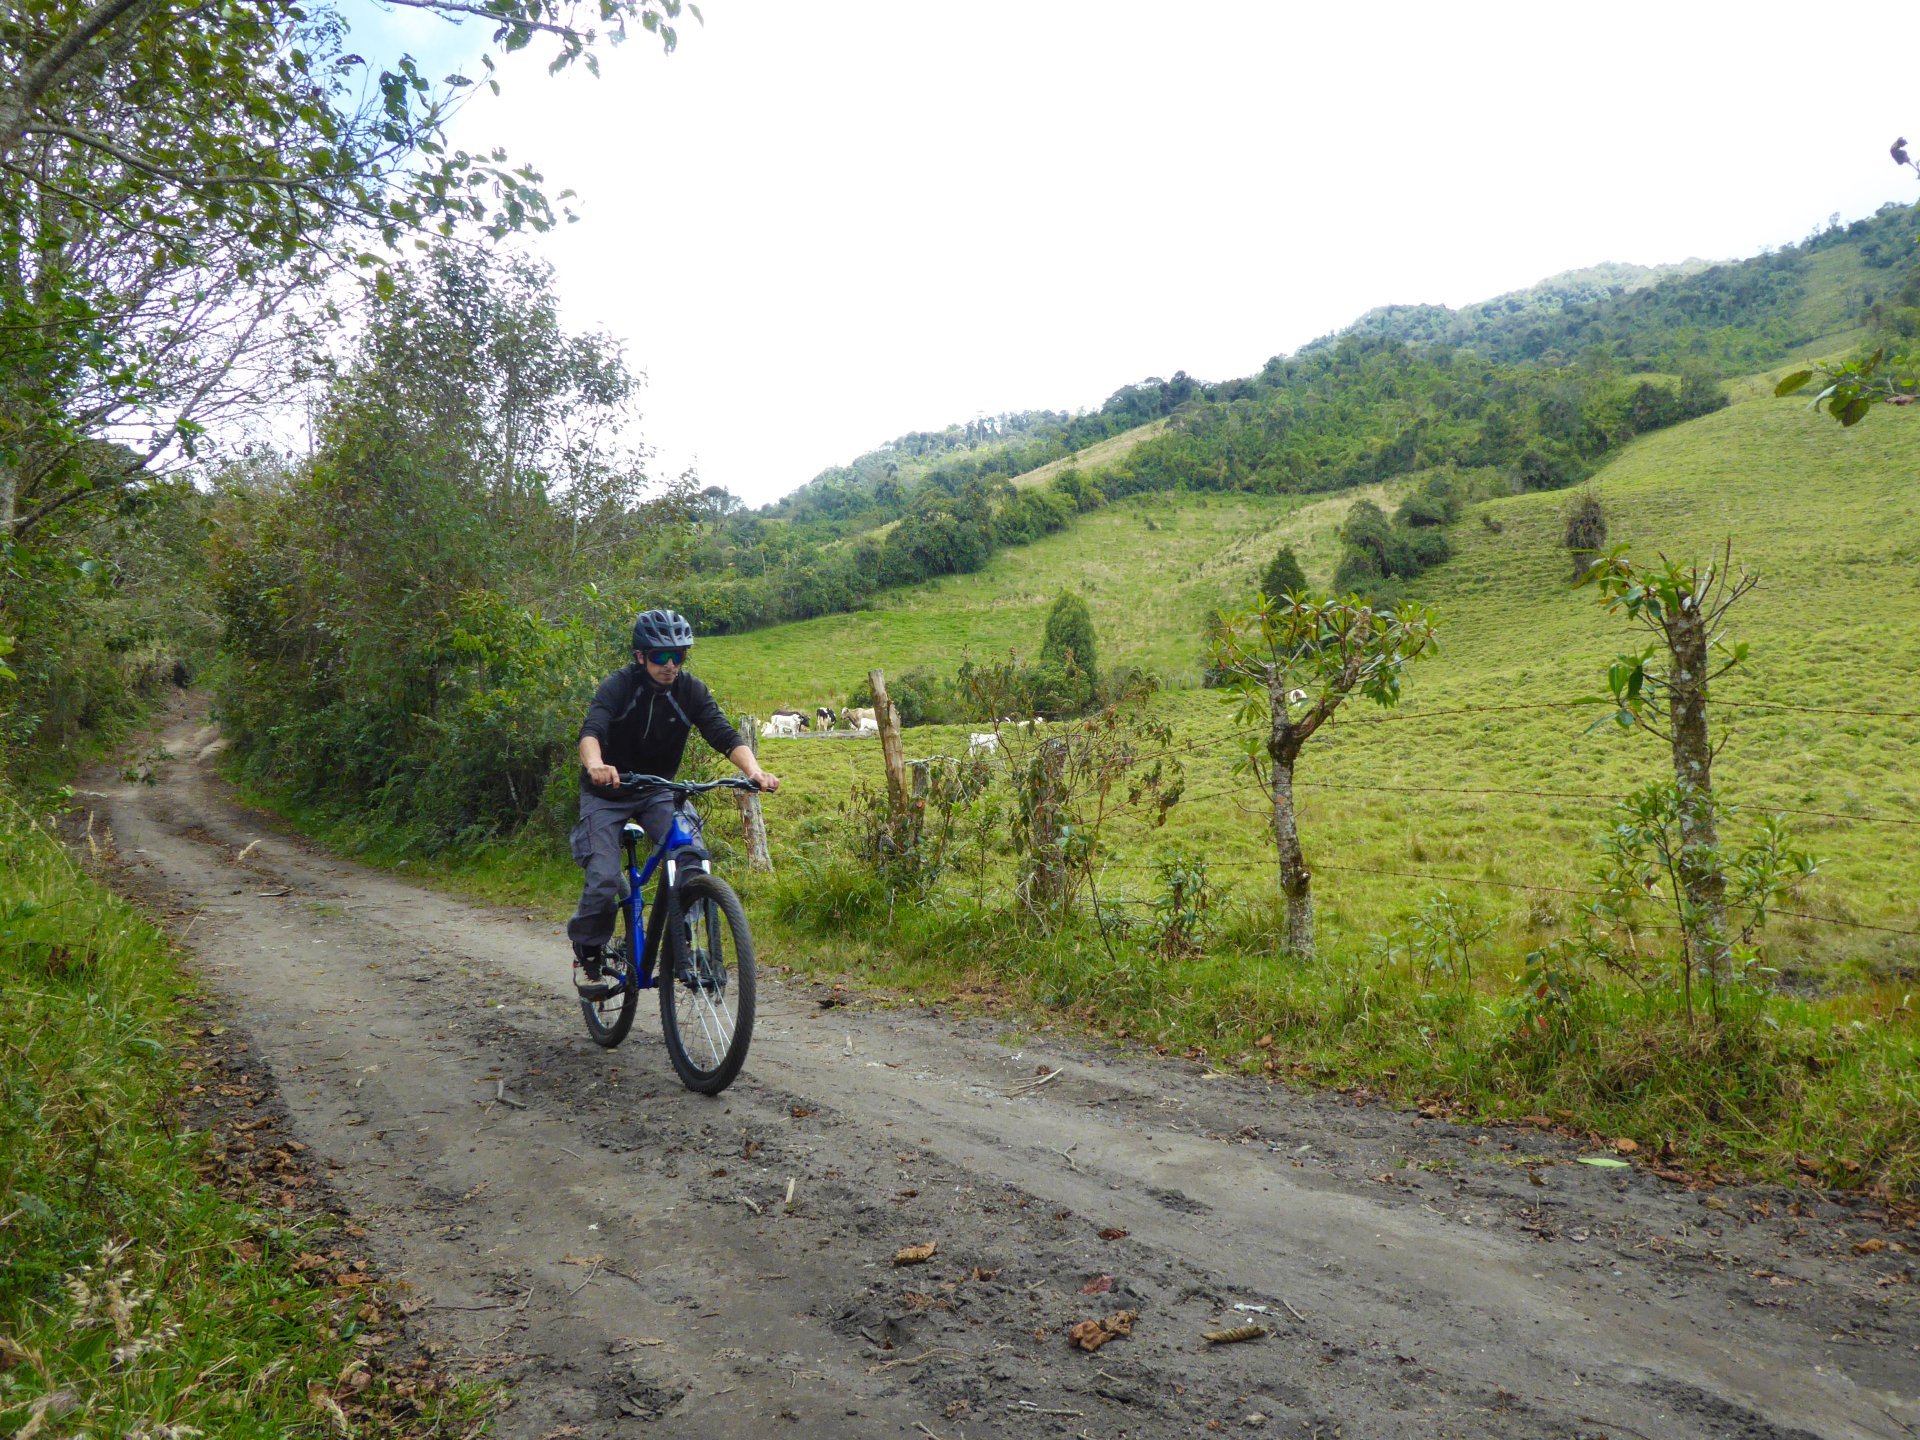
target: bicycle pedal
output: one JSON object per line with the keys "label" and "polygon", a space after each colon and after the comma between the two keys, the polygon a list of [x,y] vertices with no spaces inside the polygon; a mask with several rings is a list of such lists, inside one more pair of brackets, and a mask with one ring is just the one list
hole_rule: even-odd
{"label": "bicycle pedal", "polygon": [[613,980],[602,980],[593,982],[576,984],[577,995],[583,1000],[594,1001],[606,999],[618,994],[623,987],[620,982]]}

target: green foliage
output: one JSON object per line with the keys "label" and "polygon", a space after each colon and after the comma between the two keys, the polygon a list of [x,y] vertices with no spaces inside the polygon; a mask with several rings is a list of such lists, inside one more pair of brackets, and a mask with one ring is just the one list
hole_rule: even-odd
{"label": "green foliage", "polygon": [[1449,509],[1457,511],[1458,505],[1450,490],[1423,491],[1409,498],[1392,521],[1371,500],[1356,501],[1340,534],[1346,551],[1334,576],[1334,589],[1340,593],[1362,594],[1384,607],[1399,598],[1402,590],[1392,582],[1409,580],[1451,557],[1452,548],[1440,526]]}
{"label": "green foliage", "polygon": [[1276,599],[1307,590],[1307,580],[1292,545],[1283,545],[1277,551],[1261,577],[1260,592]]}
{"label": "green foliage", "polygon": [[1671,699],[1677,678],[1671,652],[1665,662],[1656,658],[1657,649],[1673,650],[1678,633],[1697,621],[1704,634],[1702,661],[1717,660],[1718,665],[1682,682],[1704,695],[1706,687],[1746,662],[1749,645],[1728,641],[1724,624],[1725,613],[1751,591],[1758,578],[1732,565],[1730,540],[1720,560],[1680,562],[1661,554],[1656,565],[1642,565],[1627,558],[1627,544],[1615,545],[1591,561],[1576,583],[1595,585],[1608,612],[1624,615],[1667,643],[1615,657],[1606,674],[1613,709],[1609,717],[1622,729],[1644,728],[1663,739],[1671,739],[1657,713]]}
{"label": "green foliage", "polygon": [[[1618,804],[1613,825],[1601,842],[1601,863],[1593,878],[1603,894],[1586,912],[1594,923],[1584,934],[1585,959],[1626,968],[1624,956],[1666,952],[1672,977],[1691,1018],[1696,977],[1706,980],[1711,1018],[1717,1023],[1735,1013],[1753,1013],[1764,1002],[1767,978],[1755,947],[1770,913],[1819,867],[1811,855],[1795,848],[1784,816],[1760,820],[1743,846],[1710,857],[1708,863],[1725,878],[1733,964],[1726,975],[1694,941],[1708,923],[1687,882],[1695,860],[1682,833],[1691,799],[1678,783],[1662,782],[1639,789]],[[1734,1006],[1735,993],[1747,1003]]]}
{"label": "green foliage", "polygon": [[1431,988],[1437,977],[1459,987],[1471,987],[1474,982],[1474,957],[1496,928],[1471,894],[1455,896],[1443,888],[1429,893],[1389,943],[1388,954],[1403,958],[1423,989]]}
{"label": "green foliage", "polygon": [[1054,601],[1047,614],[1040,652],[1040,667],[1057,673],[1067,704],[1036,707],[1040,713],[1058,714],[1082,708],[1090,700],[1099,681],[1095,634],[1091,614],[1083,597],[1063,591]]}
{"label": "green foliage", "polygon": [[[170,5],[90,5],[81,0],[31,0],[0,26],[0,329],[10,337],[0,376],[0,535],[19,538],[41,531],[64,511],[137,485],[147,467],[176,451],[192,457],[213,421],[245,412],[298,361],[308,326],[334,319],[341,273],[372,276],[375,297],[392,295],[391,253],[404,238],[471,227],[495,236],[549,228],[556,218],[535,170],[509,164],[503,152],[470,153],[447,144],[447,130],[468,78],[452,76],[436,87],[409,56],[379,73],[351,49],[340,6],[239,0],[191,17]],[[419,7],[452,22],[477,13],[496,21],[493,43],[510,52],[539,34],[556,40],[556,69],[582,56],[591,70],[598,36],[558,0],[443,5]],[[599,15],[617,37],[632,22],[672,43],[680,0],[606,0]],[[102,439],[131,433],[141,438],[117,455]]]}
{"label": "green foliage", "polygon": [[1817,378],[1824,382],[1811,403],[1816,411],[1822,408],[1845,428],[1863,420],[1877,403],[1905,407],[1920,397],[1920,354],[1888,355],[1885,345],[1862,357],[1856,357],[1834,364],[1798,370],[1782,378],[1773,389],[1777,398],[1798,392]]}
{"label": "green foliage", "polygon": [[1213,911],[1219,896],[1212,883],[1205,855],[1176,850],[1160,857],[1156,865],[1160,888],[1153,902],[1152,944],[1156,952],[1169,959],[1187,958],[1203,952],[1212,934],[1214,922]]}
{"label": "green foliage", "polygon": [[61,766],[67,750],[93,736],[109,738],[122,734],[156,700],[201,672],[213,657],[219,625],[208,585],[204,549],[212,507],[207,497],[185,482],[164,481],[123,496],[112,507],[78,516],[58,535],[32,543],[0,544],[0,632],[15,635],[8,674],[0,677],[0,778],[26,783]]}
{"label": "green foliage", "polygon": [[638,452],[619,448],[633,383],[606,342],[560,331],[545,273],[521,263],[489,263],[448,251],[400,275],[392,297],[376,310],[356,357],[332,379],[313,463],[285,474],[235,478],[217,554],[217,578],[229,657],[220,699],[228,732],[253,775],[271,776],[295,795],[377,812],[440,843],[493,834],[552,813],[545,796],[554,775],[572,779],[579,717],[596,681],[626,657],[625,631],[638,604],[663,592],[679,562],[673,539],[685,497],[649,498]]}

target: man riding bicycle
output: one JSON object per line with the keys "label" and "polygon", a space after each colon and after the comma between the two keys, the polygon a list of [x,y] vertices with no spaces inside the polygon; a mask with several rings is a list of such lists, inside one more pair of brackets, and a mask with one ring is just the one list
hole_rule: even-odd
{"label": "man riding bicycle", "polygon": [[673,779],[682,760],[687,739],[693,729],[763,791],[778,791],[780,780],[759,767],[755,754],[721,712],[708,687],[684,669],[695,636],[689,622],[673,610],[651,609],[637,616],[632,635],[633,661],[601,682],[588,709],[579,740],[581,775],[580,819],[570,835],[572,855],[585,871],[579,909],[567,925],[577,964],[586,977],[578,983],[583,994],[601,978],[602,951],[612,936],[621,883],[620,827],[636,818],[652,842],[659,844],[668,832],[674,809],[672,793],[654,786],[632,795],[620,794],[619,777],[624,770]]}

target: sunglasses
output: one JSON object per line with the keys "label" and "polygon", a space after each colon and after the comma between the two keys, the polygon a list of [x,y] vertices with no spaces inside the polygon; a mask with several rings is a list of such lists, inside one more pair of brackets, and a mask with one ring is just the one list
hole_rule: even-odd
{"label": "sunglasses", "polygon": [[683,649],[661,649],[647,652],[646,656],[647,660],[656,665],[663,666],[670,665],[684,665],[687,652]]}

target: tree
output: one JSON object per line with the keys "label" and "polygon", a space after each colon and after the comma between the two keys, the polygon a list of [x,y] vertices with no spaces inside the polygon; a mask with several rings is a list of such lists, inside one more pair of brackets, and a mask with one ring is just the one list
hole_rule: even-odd
{"label": "tree", "polygon": [[[346,45],[348,26],[336,4],[265,0],[27,0],[0,19],[0,331],[9,337],[0,373],[0,539],[25,537],[74,503],[126,488],[173,446],[190,449],[212,419],[260,400],[288,299],[357,272],[388,284],[377,250],[424,231],[546,229],[555,217],[534,170],[447,147],[444,131],[466,76],[433,86],[409,57],[377,76]],[[493,22],[493,45],[513,52],[541,35],[556,42],[555,69],[581,58],[593,70],[599,33],[575,22],[568,0],[394,0],[456,22],[474,15]],[[681,0],[600,0],[599,16],[616,42],[632,22],[672,43]],[[80,460],[94,437],[138,431],[135,465],[89,469]]]}
{"label": "tree", "polygon": [[264,773],[311,795],[358,802],[438,838],[516,825],[536,813],[556,764],[570,764],[580,701],[623,644],[632,611],[675,579],[692,496],[690,482],[648,499],[644,449],[620,444],[636,387],[609,341],[562,332],[545,270],[523,261],[493,261],[451,247],[397,273],[391,297],[375,306],[366,335],[328,388],[313,460],[262,483],[238,487],[219,533],[216,574],[229,658],[221,702],[237,748]]}
{"label": "tree", "polygon": [[1051,669],[1072,680],[1081,705],[1091,698],[1098,681],[1095,634],[1090,611],[1083,598],[1071,592],[1061,592],[1047,613],[1039,660],[1042,671]]}
{"label": "tree", "polygon": [[1577,583],[1597,561],[1606,544],[1608,529],[1606,510],[1598,497],[1591,489],[1584,489],[1566,508],[1562,542],[1572,557],[1573,579]]}
{"label": "tree", "polygon": [[[1638,655],[1621,655],[1608,670],[1614,720],[1621,728],[1646,730],[1669,743],[1678,797],[1680,847],[1676,863],[1687,901],[1682,922],[1689,955],[1701,957],[1716,988],[1730,967],[1731,945],[1711,773],[1715,751],[1708,733],[1707,704],[1710,684],[1744,662],[1748,646],[1726,642],[1726,614],[1757,584],[1757,577],[1732,565],[1730,540],[1720,560],[1681,565],[1661,555],[1657,566],[1639,566],[1626,558],[1624,545],[1616,546],[1597,559],[1577,583],[1594,583],[1608,612],[1622,613],[1658,638]],[[1659,648],[1666,650],[1665,664],[1654,661]],[[1665,724],[1654,715],[1664,700]]]}
{"label": "tree", "polygon": [[1293,795],[1295,767],[1304,746],[1355,692],[1385,707],[1398,703],[1402,671],[1415,660],[1437,650],[1436,623],[1431,611],[1415,603],[1378,611],[1355,596],[1337,600],[1299,594],[1283,601],[1264,596],[1253,608],[1223,616],[1210,659],[1238,698],[1237,723],[1256,728],[1248,736],[1248,764],[1258,773],[1267,769],[1272,801],[1272,822],[1286,912],[1286,945],[1299,959],[1312,959],[1316,943],[1310,878],[1299,836]]}
{"label": "tree", "polygon": [[1306,578],[1292,546],[1282,545],[1262,575],[1261,594],[1277,599],[1304,591],[1307,587]]}

